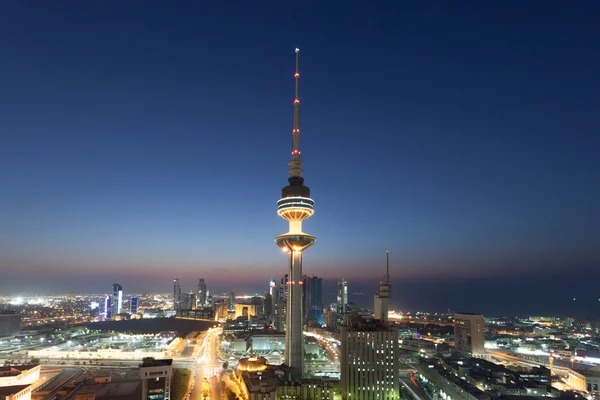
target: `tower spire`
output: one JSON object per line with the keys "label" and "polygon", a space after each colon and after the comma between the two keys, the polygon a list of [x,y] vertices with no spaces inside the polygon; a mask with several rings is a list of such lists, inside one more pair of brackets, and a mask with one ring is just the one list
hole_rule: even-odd
{"label": "tower spire", "polygon": [[300,130],[299,125],[299,106],[300,102],[299,97],[299,49],[295,48],[296,58],[296,71],[294,75],[295,81],[295,96],[293,104],[294,104],[294,122],[292,136],[292,159],[288,164],[290,168],[288,173],[293,177],[300,177],[303,172],[302,168],[303,164],[301,160],[301,155],[299,141]]}
{"label": "tower spire", "polygon": [[389,283],[390,279],[389,270],[389,251],[386,251],[386,274],[385,283]]}

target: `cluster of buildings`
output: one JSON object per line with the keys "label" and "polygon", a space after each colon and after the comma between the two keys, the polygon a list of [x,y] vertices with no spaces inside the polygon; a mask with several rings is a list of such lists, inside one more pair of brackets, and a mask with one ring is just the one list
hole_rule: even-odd
{"label": "cluster of buildings", "polygon": [[212,295],[210,293],[207,287],[205,279],[199,278],[196,292],[193,289],[188,292],[182,292],[179,278],[175,278],[173,281],[173,309],[179,314],[184,314],[184,312],[198,311],[198,314],[206,314],[202,317],[210,318],[208,311],[212,309],[213,303]]}

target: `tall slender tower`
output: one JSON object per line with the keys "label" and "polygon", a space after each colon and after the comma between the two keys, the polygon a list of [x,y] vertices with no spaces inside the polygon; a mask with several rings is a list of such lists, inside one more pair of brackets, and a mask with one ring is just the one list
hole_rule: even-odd
{"label": "tall slender tower", "polygon": [[303,374],[303,311],[302,286],[303,282],[302,265],[302,252],[314,243],[316,238],[309,234],[302,232],[302,222],[314,214],[314,202],[310,197],[310,189],[304,185],[304,180],[301,176],[303,172],[299,142],[300,131],[299,124],[299,98],[298,94],[299,72],[299,49],[296,50],[295,94],[294,105],[294,125],[292,133],[292,143],[291,160],[288,164],[290,177],[288,179],[289,185],[282,189],[282,197],[278,202],[278,214],[289,222],[289,232],[278,236],[275,240],[278,246],[288,253],[288,280],[285,349],[285,362],[291,369],[291,377],[296,380],[301,379]]}
{"label": "tall slender tower", "polygon": [[386,251],[386,266],[387,264],[386,274],[381,282],[380,280],[379,290],[376,296],[375,294],[374,307],[374,319],[379,320],[384,323],[388,323],[388,303],[390,296],[390,286],[389,263],[389,252]]}

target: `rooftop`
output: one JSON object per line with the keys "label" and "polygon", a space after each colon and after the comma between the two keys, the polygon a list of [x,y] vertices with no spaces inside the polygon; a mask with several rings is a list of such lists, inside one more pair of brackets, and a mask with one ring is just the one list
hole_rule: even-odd
{"label": "rooftop", "polygon": [[144,359],[143,362],[142,367],[148,367],[167,366],[171,366],[173,360],[171,359],[158,359],[160,360],[152,359]]}
{"label": "rooftop", "polygon": [[4,396],[3,397],[12,395],[20,392],[26,388],[30,386],[31,385],[15,385],[13,386],[8,386],[0,387],[0,396]]}

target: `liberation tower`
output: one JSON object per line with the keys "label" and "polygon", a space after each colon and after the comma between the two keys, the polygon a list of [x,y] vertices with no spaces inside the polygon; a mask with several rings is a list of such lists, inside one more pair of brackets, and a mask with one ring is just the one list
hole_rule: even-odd
{"label": "liberation tower", "polygon": [[277,214],[289,222],[289,232],[276,237],[275,241],[279,247],[288,253],[288,288],[286,322],[285,353],[285,364],[291,368],[291,377],[296,380],[301,379],[303,374],[303,358],[304,354],[303,341],[303,311],[302,286],[303,282],[302,273],[302,252],[314,243],[316,238],[309,234],[302,232],[302,222],[314,214],[314,202],[310,197],[310,189],[304,183],[301,156],[299,145],[299,98],[298,93],[299,75],[299,49],[296,49],[295,96],[294,103],[294,125],[292,133],[292,160],[288,163],[290,176],[288,179],[289,185],[282,189],[282,197],[278,202]]}

